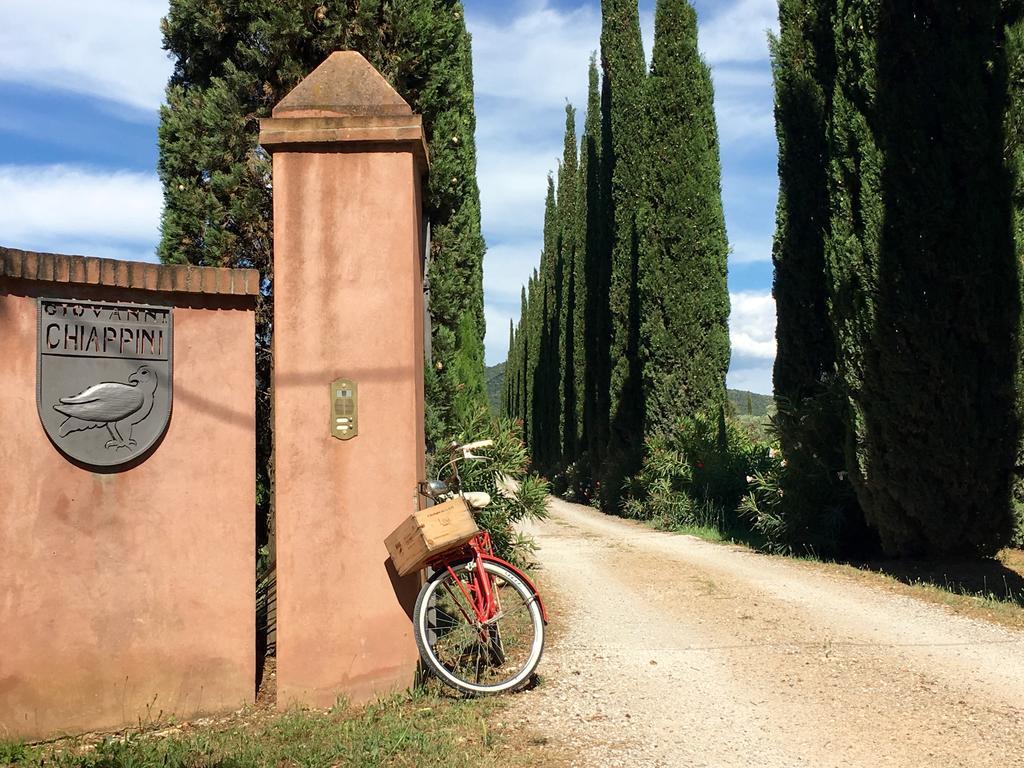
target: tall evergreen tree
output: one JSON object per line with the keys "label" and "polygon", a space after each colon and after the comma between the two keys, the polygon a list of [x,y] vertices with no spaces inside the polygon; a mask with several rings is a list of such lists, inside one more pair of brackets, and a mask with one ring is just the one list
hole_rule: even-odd
{"label": "tall evergreen tree", "polygon": [[588,421],[594,411],[593,390],[594,369],[597,361],[594,355],[592,335],[595,329],[593,321],[593,305],[596,289],[593,271],[596,267],[591,231],[598,223],[591,218],[591,205],[598,206],[591,200],[597,190],[596,180],[590,177],[599,171],[600,103],[596,57],[592,55],[588,75],[588,101],[583,134],[580,142],[576,189],[577,194],[576,213],[576,240],[577,254],[574,263],[574,365],[575,418],[577,441],[577,459],[582,459],[589,450],[590,431]]}
{"label": "tall evergreen tree", "polygon": [[576,285],[576,260],[582,258],[578,246],[578,154],[576,136],[576,110],[567,103],[563,156],[559,174],[557,205],[559,235],[560,299],[559,314],[560,332],[559,336],[560,410],[559,427],[562,438],[560,449],[562,465],[575,460],[579,438],[576,417],[577,399],[575,366],[577,362],[575,347],[577,340],[575,328],[576,314],[574,309],[578,299]]}
{"label": "tall evergreen tree", "polygon": [[[1007,165],[1013,179],[1013,228],[1018,264],[1024,264],[1024,2],[1020,0],[1007,0],[1004,4],[1005,45],[1007,66],[1008,101],[1005,123]],[[1013,494],[1017,523],[1016,546],[1024,548],[1024,430],[1018,445],[1015,485]],[[1018,413],[1024,413],[1024,333],[1022,341],[1018,366]]]}
{"label": "tall evergreen tree", "polygon": [[270,446],[269,421],[273,283],[272,256],[272,200],[269,157],[258,147],[258,118],[269,116],[273,106],[334,50],[359,50],[424,118],[433,168],[423,204],[432,225],[431,283],[435,361],[441,363],[440,386],[430,387],[439,398],[429,405],[443,417],[437,424],[454,419],[454,392],[472,393],[484,403],[482,258],[484,246],[480,230],[479,195],[476,180],[471,48],[459,0],[397,0],[391,3],[359,3],[352,0],[282,3],[271,0],[171,0],[167,17],[162,22],[164,45],[175,61],[159,130],[159,173],[165,192],[159,255],[163,262],[259,268],[265,286],[257,309],[258,469],[262,489],[267,488]]}
{"label": "tall evergreen tree", "polygon": [[612,270],[613,213],[611,189],[612,174],[611,101],[608,79],[601,80],[599,93],[596,60],[592,58],[589,75],[588,110],[585,126],[586,141],[584,145],[586,200],[585,235],[587,300],[586,304],[587,344],[587,371],[585,413],[589,467],[592,478],[598,479],[602,473],[609,440],[612,323],[609,300]]}
{"label": "tall evergreen tree", "polygon": [[539,433],[539,422],[542,409],[537,406],[540,398],[539,363],[541,348],[541,333],[543,325],[543,304],[539,270],[535,268],[528,282],[527,295],[526,337],[525,356],[526,388],[524,388],[525,402],[524,410],[526,423],[527,444],[532,458],[536,463],[538,456],[538,452],[543,450],[541,445],[542,437]]}
{"label": "tall evergreen tree", "polygon": [[[431,170],[425,195],[425,211],[431,226],[430,274],[433,356],[441,362],[441,396],[429,405],[441,413],[444,432],[428,436],[435,445],[445,441],[457,423],[486,402],[483,343],[486,330],[482,279],[485,245],[481,231],[480,195],[476,175],[475,120],[471,41],[465,23],[461,0],[400,0],[389,7],[392,18],[387,18],[389,4],[379,5],[385,15],[384,24],[394,23],[399,31],[412,37],[412,55],[420,51],[424,64],[436,57],[436,64],[428,70],[420,63],[414,79],[395,77],[396,87],[423,117],[431,159]],[[454,345],[449,346],[443,329],[457,329]]]}
{"label": "tall evergreen tree", "polygon": [[647,434],[674,431],[683,417],[724,407],[726,396],[725,379],[729,363],[729,298],[726,280],[728,247],[722,203],[720,162],[710,72],[698,52],[696,14],[688,0],[657,0],[654,50],[646,97],[649,113],[649,140],[645,143],[639,267],[640,337],[645,412],[644,423]]}
{"label": "tall evergreen tree", "polygon": [[1019,267],[1013,251],[1009,186],[1003,160],[1003,123],[1006,88],[999,0],[976,0],[967,12],[956,4],[870,0],[839,0],[835,6],[836,75],[830,132],[832,225],[826,247],[839,367],[849,397],[848,464],[861,507],[889,553],[993,553],[1011,533],[1010,489],[1018,432],[1014,390],[1020,310]]}
{"label": "tall evergreen tree", "polygon": [[609,299],[612,328],[611,338],[610,415],[609,445],[602,476],[602,496],[605,508],[616,508],[623,479],[639,467],[643,437],[643,392],[639,349],[638,236],[636,224],[637,204],[644,174],[645,105],[644,98],[646,71],[636,0],[602,0],[601,52],[605,87],[609,96],[608,109],[611,149],[604,161],[610,163],[613,218],[612,266]]}
{"label": "tall evergreen tree", "polygon": [[516,416],[523,421],[523,439],[529,445],[528,387],[529,369],[528,343],[529,337],[529,321],[527,291],[525,284],[521,290],[521,309],[519,325],[517,354],[518,382]]}
{"label": "tall evergreen tree", "polygon": [[512,385],[514,378],[513,372],[515,365],[516,351],[515,328],[514,320],[510,317],[509,326],[508,350],[505,364],[504,391],[502,414],[507,417],[511,417],[513,407],[512,394]]}
{"label": "tall evergreen tree", "polygon": [[535,449],[533,455],[541,471],[550,471],[557,463],[561,442],[559,427],[560,401],[559,394],[560,384],[558,355],[560,302],[558,235],[558,221],[554,179],[549,173],[546,192],[543,237],[543,251],[540,262],[538,342],[539,352],[535,377]]}
{"label": "tall evergreen tree", "polygon": [[853,546],[864,537],[855,533],[860,515],[844,471],[842,391],[835,373],[835,348],[830,325],[824,248],[829,222],[828,145],[827,136],[835,72],[831,0],[779,0],[780,35],[771,41],[775,94],[775,111],[779,152],[780,185],[773,256],[774,270],[773,290],[777,309],[777,351],[774,368],[774,390],[777,407],[775,425],[788,466],[780,481],[784,492],[780,505],[785,530],[779,538],[797,550],[828,554]]}

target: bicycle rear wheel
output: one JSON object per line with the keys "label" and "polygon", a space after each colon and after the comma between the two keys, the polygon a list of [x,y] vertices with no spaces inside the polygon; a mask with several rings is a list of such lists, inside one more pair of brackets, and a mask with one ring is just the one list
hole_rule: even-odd
{"label": "bicycle rear wheel", "polygon": [[538,601],[529,586],[512,571],[501,564],[485,561],[484,568],[497,602],[498,612],[492,619],[481,623],[465,593],[473,594],[473,582],[476,577],[475,561],[467,561],[437,572],[420,591],[414,612],[414,634],[422,659],[443,683],[468,694],[490,694],[513,690],[527,680],[538,664],[543,650],[544,626]]}

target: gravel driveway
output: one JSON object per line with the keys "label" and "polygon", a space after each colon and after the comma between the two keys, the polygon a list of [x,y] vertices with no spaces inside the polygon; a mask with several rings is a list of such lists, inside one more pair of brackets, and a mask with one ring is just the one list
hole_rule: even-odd
{"label": "gravel driveway", "polygon": [[785,559],[768,557],[735,547],[655,531],[552,498],[550,520],[531,529],[541,547],[538,578],[552,613],[551,635],[540,669],[543,685],[515,696],[507,718],[548,739],[577,766],[746,766],[761,768],[849,766],[882,767],[1024,766],[1024,634],[952,614],[946,610]]}

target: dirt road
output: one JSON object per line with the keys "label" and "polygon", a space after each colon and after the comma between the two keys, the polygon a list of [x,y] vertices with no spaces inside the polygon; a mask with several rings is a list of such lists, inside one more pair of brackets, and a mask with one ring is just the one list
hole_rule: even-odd
{"label": "dirt road", "polygon": [[652,530],[553,499],[550,520],[531,531],[541,545],[539,578],[552,610],[551,638],[541,664],[542,686],[516,696],[507,717],[548,738],[578,766],[795,767],[862,766],[870,768],[1024,767],[1024,634],[951,614],[946,610],[795,562]]}

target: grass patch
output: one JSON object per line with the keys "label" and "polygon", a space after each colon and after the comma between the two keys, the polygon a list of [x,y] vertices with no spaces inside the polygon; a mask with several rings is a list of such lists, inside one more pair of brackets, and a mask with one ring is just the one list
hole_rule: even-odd
{"label": "grass patch", "polygon": [[15,742],[11,742],[0,740],[0,766],[14,765],[23,760],[27,752],[27,748],[23,744]]}
{"label": "grass patch", "polygon": [[0,765],[22,768],[274,768],[317,768],[390,766],[416,768],[463,766],[471,767],[544,765],[544,753],[523,741],[506,737],[504,729],[494,730],[488,720],[503,704],[501,699],[454,699],[444,694],[419,692],[395,697],[361,709],[338,707],[328,712],[296,711],[279,714],[247,710],[212,724],[189,724],[156,730],[67,739],[35,746],[0,742]]}
{"label": "grass patch", "polygon": [[722,542],[728,539],[723,533],[713,526],[706,526],[691,524],[671,524],[661,520],[651,520],[648,525],[658,530],[661,530],[679,534],[689,535],[709,541],[714,542]]}

